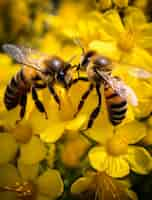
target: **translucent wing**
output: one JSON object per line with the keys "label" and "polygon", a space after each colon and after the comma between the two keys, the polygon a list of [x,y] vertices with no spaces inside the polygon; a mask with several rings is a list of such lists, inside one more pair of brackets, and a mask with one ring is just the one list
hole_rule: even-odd
{"label": "translucent wing", "polygon": [[150,78],[152,77],[152,73],[143,69],[139,68],[135,68],[137,67],[133,68],[130,70],[129,71],[130,74],[136,77],[145,79]]}
{"label": "translucent wing", "polygon": [[137,106],[138,104],[138,100],[136,95],[132,89],[124,83],[121,79],[117,77],[113,77],[107,74],[106,72],[102,72],[98,70],[96,70],[97,72],[106,83],[108,83],[114,91],[123,98],[128,100],[128,102],[134,106]]}
{"label": "translucent wing", "polygon": [[134,91],[132,90],[134,89],[132,89],[121,80],[114,77],[111,77],[111,85],[116,92],[123,98],[127,99],[127,100],[131,105],[136,106],[138,105],[138,100],[136,95]]}
{"label": "translucent wing", "polygon": [[2,47],[4,51],[12,57],[19,63],[33,68],[39,71],[41,71],[40,64],[40,59],[42,59],[43,55],[34,50],[30,48],[22,47],[11,44],[4,44]]}
{"label": "translucent wing", "polygon": [[4,44],[2,47],[5,52],[7,53],[17,61],[18,63],[25,64],[27,63],[27,58],[26,60],[27,56],[27,53],[26,53],[20,48],[14,45],[10,44]]}
{"label": "translucent wing", "polygon": [[124,69],[124,72],[128,73],[130,75],[140,79],[145,79],[152,78],[152,72],[146,70],[139,66],[130,65],[122,63],[114,62],[113,61],[114,70],[119,70],[119,68],[122,72]]}

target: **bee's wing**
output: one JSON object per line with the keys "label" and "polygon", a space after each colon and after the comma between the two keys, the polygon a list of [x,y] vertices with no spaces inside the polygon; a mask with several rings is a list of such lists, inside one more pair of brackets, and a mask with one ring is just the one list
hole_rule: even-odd
{"label": "bee's wing", "polygon": [[137,106],[138,104],[138,100],[136,95],[134,91],[120,79],[117,77],[113,77],[109,75],[105,72],[100,72],[102,71],[97,70],[97,72],[101,77],[102,78],[106,81],[115,92],[123,98],[128,100],[128,102],[134,106]]}
{"label": "bee's wing", "polygon": [[133,67],[135,68],[133,68],[128,71],[130,75],[132,75],[138,78],[140,78],[147,79],[152,77],[152,73],[141,68]]}
{"label": "bee's wing", "polygon": [[124,69],[124,72],[128,73],[130,75],[140,79],[145,79],[152,78],[152,72],[148,71],[144,69],[143,68],[143,67],[138,66],[130,65],[123,63],[113,62],[114,70],[119,70],[119,68],[122,72]]}
{"label": "bee's wing", "polygon": [[127,85],[121,80],[114,77],[111,77],[111,85],[116,92],[123,98],[127,99],[127,100],[131,105],[136,106],[138,105],[138,100],[136,95],[133,89]]}
{"label": "bee's wing", "polygon": [[37,57],[35,56],[39,54],[34,50],[30,48],[22,47],[11,44],[4,44],[2,47],[4,51],[12,57],[19,63],[24,65],[29,66],[39,71],[41,71],[40,66],[40,55],[38,59],[38,55]]}

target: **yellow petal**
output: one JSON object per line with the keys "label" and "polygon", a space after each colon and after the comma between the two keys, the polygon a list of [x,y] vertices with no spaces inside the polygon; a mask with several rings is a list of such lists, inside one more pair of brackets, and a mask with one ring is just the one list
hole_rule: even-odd
{"label": "yellow petal", "polygon": [[17,152],[18,146],[16,142],[14,137],[11,134],[7,133],[3,133],[1,134],[0,135],[0,165],[3,164],[4,164],[14,159],[15,156]]}
{"label": "yellow petal", "polygon": [[21,162],[19,158],[18,163],[18,168],[20,175],[21,176],[23,180],[30,181],[34,180],[38,175],[39,169],[39,164],[37,163],[32,165],[28,165]]}
{"label": "yellow petal", "polygon": [[[46,110],[48,115],[48,119],[45,119],[45,115],[39,112],[38,109],[36,109],[35,105],[29,115],[29,118],[30,122],[32,125],[33,132],[37,134],[41,134],[47,127],[50,127],[51,130],[51,125],[54,125],[61,121],[60,118],[59,112],[57,104],[54,100],[52,96],[49,92],[48,89],[45,90],[39,93],[39,97],[43,103],[44,106]],[[37,123],[40,122],[39,124]]]}
{"label": "yellow petal", "polygon": [[128,5],[128,0],[113,0],[116,5],[117,6],[121,8],[129,6]]}
{"label": "yellow petal", "polygon": [[109,41],[111,42],[105,41],[93,40],[95,41],[93,41],[89,44],[89,48],[96,51],[102,55],[107,56],[107,57],[115,60],[119,60],[120,58],[120,52],[118,50],[117,45],[115,41]]}
{"label": "yellow petal", "polygon": [[124,19],[125,27],[128,29],[137,31],[135,30],[137,29],[138,31],[138,27],[139,29],[141,25],[146,23],[146,18],[143,12],[139,9],[135,7],[128,7],[125,11],[125,15]]}
{"label": "yellow petal", "polygon": [[39,194],[38,193],[37,198],[36,200],[50,200],[50,197]]}
{"label": "yellow petal", "polygon": [[104,148],[105,147],[95,147],[90,150],[88,155],[90,163],[92,167],[99,171],[103,171],[106,170],[106,165],[105,167],[104,163],[107,158],[107,154]]}
{"label": "yellow petal", "polygon": [[137,195],[134,191],[130,190],[127,190],[126,192],[130,199],[133,200],[138,200],[138,196]]}
{"label": "yellow petal", "polygon": [[143,25],[140,27],[140,29],[138,41],[139,45],[144,48],[151,48],[152,46],[151,42],[152,40],[152,23],[147,23]]}
{"label": "yellow petal", "polygon": [[74,168],[79,166],[81,161],[81,159],[86,153],[90,145],[90,144],[86,138],[82,136],[81,136],[77,133],[78,134],[73,134],[69,133],[67,136],[67,140],[62,144],[61,155],[61,159],[64,164],[69,167]]}
{"label": "yellow petal", "polygon": [[[56,85],[55,90],[56,90],[58,95],[60,98],[61,108],[60,113],[61,119],[65,121],[68,120],[72,119],[74,112],[73,106],[70,98],[69,95],[68,95],[66,90],[62,87],[58,85]],[[66,113],[65,111],[66,109]]]}
{"label": "yellow petal", "polygon": [[[54,199],[58,197],[62,194],[64,188],[62,187],[64,187],[62,179],[59,172],[57,170],[51,169],[49,169],[46,171],[41,175],[40,176],[37,180],[38,187],[40,194],[42,194],[50,197],[50,199]],[[50,188],[51,186],[51,190]]]}
{"label": "yellow petal", "polygon": [[152,116],[150,116],[147,121],[148,126],[151,127],[152,127]]}
{"label": "yellow petal", "polygon": [[148,174],[152,169],[152,159],[150,155],[147,150],[146,151],[143,147],[139,147],[133,146],[128,148],[128,155],[126,155],[126,159],[127,159],[132,170],[137,173],[142,174]]}
{"label": "yellow petal", "polygon": [[124,142],[128,144],[132,144],[136,143],[142,139],[146,134],[146,126],[142,123],[134,120],[134,121],[131,122],[118,127],[117,129],[116,127],[116,132],[117,136],[119,136]]}
{"label": "yellow petal", "polygon": [[136,48],[135,46],[133,50],[132,48],[132,51],[128,53],[121,57],[121,62],[122,62],[133,65],[142,67],[143,68],[149,71],[151,71],[152,61],[152,56],[145,50],[141,48],[136,46]]}
{"label": "yellow petal", "polygon": [[17,195],[13,192],[0,192],[0,199],[7,200],[17,200]]}
{"label": "yellow petal", "polygon": [[79,129],[83,128],[84,124],[86,124],[87,120],[87,116],[83,114],[84,115],[80,115],[72,120],[68,122],[67,123],[65,127],[65,130],[70,132],[81,130]]}
{"label": "yellow petal", "polygon": [[37,136],[33,136],[30,141],[26,144],[22,144],[21,146],[20,153],[20,159],[22,163],[27,164],[35,164],[44,159],[44,158],[46,154],[46,148],[42,142]]}
{"label": "yellow petal", "polygon": [[14,125],[19,118],[20,107],[18,105],[17,107],[9,111],[8,112],[5,107],[5,111],[4,109],[0,114],[1,120],[2,120],[4,125],[7,127],[14,127]]}
{"label": "yellow petal", "polygon": [[135,0],[134,2],[134,6],[138,7],[139,8],[143,11],[145,11],[145,9],[149,8],[147,6],[149,5],[149,1],[147,0],[141,0],[143,1],[139,0]]}
{"label": "yellow petal", "polygon": [[108,174],[113,177],[118,178],[124,177],[124,176],[128,175],[130,171],[129,168],[129,164],[123,159],[123,155],[122,157],[120,156],[118,157],[111,157],[107,158],[107,160],[105,164],[107,165],[107,169],[106,170],[107,174]]}
{"label": "yellow petal", "polygon": [[44,130],[40,135],[40,137],[43,142],[48,142],[46,143],[50,142],[53,143],[57,141],[59,138],[60,140],[60,138],[64,132],[65,127],[65,123],[63,122],[59,122],[54,124],[53,124],[45,129]]}
{"label": "yellow petal", "polygon": [[92,177],[81,177],[79,178],[72,184],[71,189],[71,193],[76,194],[82,193],[83,192],[87,190],[88,188],[89,190],[89,187],[92,182]]}
{"label": "yellow petal", "polygon": [[[150,115],[152,107],[151,100],[152,99],[142,99],[140,100],[139,98],[139,101],[138,106],[133,108],[135,116],[137,119],[141,119]],[[141,96],[145,96],[143,95],[148,92],[146,92],[146,87],[144,92],[142,88],[141,88],[139,91],[137,87],[137,89],[138,94],[140,91],[140,94],[142,90],[143,91],[141,95]]]}
{"label": "yellow petal", "polygon": [[[88,129],[85,133],[87,135],[92,139],[96,141],[101,144],[105,144],[108,139],[112,136],[114,132],[113,133],[114,128],[110,121],[109,120],[106,104],[104,97],[103,100],[100,113],[97,118],[96,118],[92,127],[93,128]],[[91,106],[93,101],[91,101],[93,99],[90,99],[90,107]],[[95,104],[91,111],[94,109],[96,104]],[[94,100],[96,94],[92,97],[94,97]]]}
{"label": "yellow petal", "polygon": [[31,139],[33,131],[32,132],[32,127],[30,123],[27,121],[26,122],[22,122],[18,124],[12,129],[11,130],[11,131],[17,142],[22,143],[26,143]]}
{"label": "yellow petal", "polygon": [[[107,29],[107,33],[109,31],[109,32],[113,31],[113,32],[112,36],[118,38],[119,38],[119,33],[124,31],[124,25],[123,27],[122,21],[117,11],[117,10],[112,9],[112,10],[105,12],[103,16],[104,16],[104,17],[107,21],[111,27],[112,30],[109,29],[108,31]],[[109,27],[110,29],[110,26]]]}
{"label": "yellow petal", "polygon": [[48,151],[46,157],[47,163],[50,168],[53,168],[54,164],[56,160],[56,145],[54,144],[48,144]]}
{"label": "yellow petal", "polygon": [[11,164],[5,164],[7,165],[0,166],[0,186],[13,186],[18,182],[20,182],[20,178],[17,170],[16,167]]}
{"label": "yellow petal", "polygon": [[128,173],[129,175],[129,166],[127,162],[120,156],[112,156],[108,155],[104,148],[102,147],[96,147],[92,149],[91,149],[88,156],[89,156],[90,163],[93,168],[97,170],[103,172],[101,171],[106,171],[107,174],[113,177],[122,177],[127,175]]}
{"label": "yellow petal", "polygon": [[100,1],[96,1],[97,6],[99,10],[105,10],[111,8],[112,4],[112,1],[110,0],[98,0]]}
{"label": "yellow petal", "polygon": [[146,145],[149,146],[147,145],[152,145],[152,128],[148,128],[147,131],[146,136],[142,139],[141,143],[142,141],[142,144]]}

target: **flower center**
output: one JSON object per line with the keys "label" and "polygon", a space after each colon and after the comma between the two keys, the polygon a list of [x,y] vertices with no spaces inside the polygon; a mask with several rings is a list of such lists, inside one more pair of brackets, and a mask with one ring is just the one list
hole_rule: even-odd
{"label": "flower center", "polygon": [[13,134],[16,140],[20,143],[26,143],[31,139],[33,131],[32,130],[32,126],[31,128],[30,124],[26,123],[28,124],[24,123],[26,124],[19,124],[10,131],[13,133]]}
{"label": "flower center", "polygon": [[132,50],[134,48],[135,44],[135,33],[131,30],[130,30],[120,33],[120,36],[117,44],[119,48],[123,51],[127,52]]}
{"label": "flower center", "polygon": [[107,151],[110,155],[114,156],[118,156],[121,155],[126,154],[128,149],[128,144],[120,138],[119,138],[115,136],[113,137],[107,141],[106,146]]}

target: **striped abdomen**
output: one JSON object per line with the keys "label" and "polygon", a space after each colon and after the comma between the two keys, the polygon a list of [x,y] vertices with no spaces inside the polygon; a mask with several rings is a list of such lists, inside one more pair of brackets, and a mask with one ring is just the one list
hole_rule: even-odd
{"label": "striped abdomen", "polygon": [[24,79],[23,74],[22,69],[14,76],[13,76],[6,88],[4,96],[4,103],[7,109],[10,110],[16,107],[20,102],[21,97],[22,95],[27,93],[28,89],[27,85],[28,85]]}
{"label": "striped abdomen", "polygon": [[104,87],[104,91],[106,100],[107,108],[108,108],[109,118],[111,122],[113,125],[117,125],[121,123],[124,118],[125,118],[127,109],[127,103],[126,99],[123,98],[117,93],[107,84]]}

